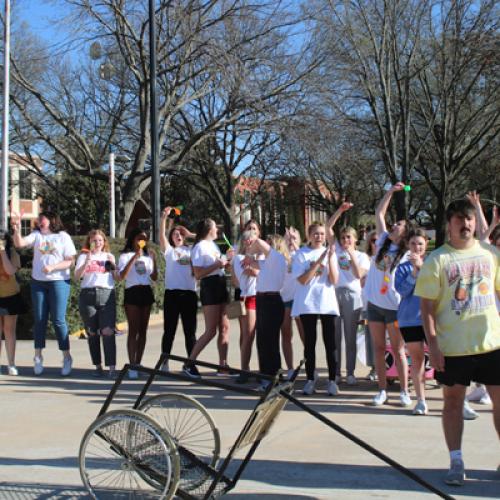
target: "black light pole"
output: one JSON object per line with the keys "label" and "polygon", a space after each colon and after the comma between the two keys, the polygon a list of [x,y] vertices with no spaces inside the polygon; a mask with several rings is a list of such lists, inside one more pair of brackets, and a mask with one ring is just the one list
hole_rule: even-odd
{"label": "black light pole", "polygon": [[158,159],[158,115],[156,93],[156,76],[157,72],[156,67],[156,41],[155,18],[155,0],[149,0],[149,16],[150,74],[150,118],[151,150],[150,156],[151,166],[151,192],[152,238],[155,242],[159,243],[160,205],[160,181]]}

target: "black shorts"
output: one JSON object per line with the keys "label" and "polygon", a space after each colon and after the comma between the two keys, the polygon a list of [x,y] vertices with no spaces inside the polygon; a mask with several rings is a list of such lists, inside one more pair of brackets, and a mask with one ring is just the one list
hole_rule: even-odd
{"label": "black shorts", "polygon": [[200,284],[200,299],[202,306],[209,305],[216,305],[223,304],[228,302],[228,293],[225,276],[213,275],[201,279]]}
{"label": "black shorts", "polygon": [[435,372],[435,377],[437,381],[444,385],[451,386],[457,384],[469,386],[472,381],[487,385],[500,385],[500,349],[488,353],[462,356],[445,357],[445,372]]}
{"label": "black shorts", "polygon": [[411,327],[400,327],[400,330],[403,337],[405,343],[418,342],[425,342],[426,339],[424,330],[422,326],[415,326]]}
{"label": "black shorts", "polygon": [[0,316],[12,316],[21,314],[26,313],[27,309],[25,304],[20,293],[12,296],[0,298]]}
{"label": "black shorts", "polygon": [[125,289],[124,298],[124,304],[129,305],[133,305],[141,307],[151,306],[155,301],[153,291],[151,286],[147,285],[137,285]]}

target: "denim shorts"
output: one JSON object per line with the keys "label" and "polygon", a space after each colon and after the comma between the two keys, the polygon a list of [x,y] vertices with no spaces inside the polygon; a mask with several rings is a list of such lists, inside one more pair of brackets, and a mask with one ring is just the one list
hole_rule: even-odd
{"label": "denim shorts", "polygon": [[393,323],[397,321],[397,310],[392,310],[379,307],[375,305],[368,301],[367,312],[367,317],[368,321],[381,323],[388,324]]}

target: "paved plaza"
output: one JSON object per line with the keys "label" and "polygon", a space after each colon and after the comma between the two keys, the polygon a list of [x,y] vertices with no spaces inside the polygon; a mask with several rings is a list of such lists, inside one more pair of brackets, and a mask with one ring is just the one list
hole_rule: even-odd
{"label": "paved plaza", "polygon": [[[17,363],[21,373],[19,377],[0,376],[0,500],[63,499],[88,499],[80,479],[77,458],[81,436],[97,414],[111,386],[111,380],[93,378],[86,340],[72,339],[71,347],[74,363],[73,375],[64,379],[59,376],[60,356],[55,341],[49,341],[44,354],[46,370],[41,377],[34,377],[32,371],[32,341],[18,341]],[[436,497],[364,450],[293,405],[289,404],[260,446],[237,486],[227,498],[273,500],[399,498],[420,499]],[[494,428],[489,407],[474,406],[481,416],[476,420],[465,422],[464,453],[468,480],[463,488],[447,487],[441,480],[449,462],[440,423],[441,389],[432,386],[428,388],[429,416],[416,417],[398,405],[398,386],[391,387],[389,404],[376,408],[368,405],[375,392],[375,384],[364,379],[355,387],[340,386],[340,395],[334,398],[326,395],[326,372],[323,345],[317,347],[321,381],[317,395],[305,398],[298,389],[296,396],[347,430],[415,472],[453,497],[464,499],[481,498],[500,498],[500,474],[495,471],[500,462],[500,446]],[[252,397],[199,385],[163,379],[150,392],[180,391],[195,397],[208,408],[220,430],[223,452],[231,445],[256,402]],[[149,331],[144,365],[153,367],[158,357],[162,330],[161,318],[155,318]],[[126,381],[114,407],[127,407],[142,387],[143,380]],[[238,329],[236,321],[231,321],[230,365],[239,366]],[[119,366],[126,362],[126,335],[117,336]],[[216,345],[213,341],[199,359],[216,361]],[[173,354],[184,355],[183,333],[178,331]],[[299,359],[301,352],[300,342],[295,335],[295,358]],[[299,390],[305,381],[303,372],[296,386]],[[202,371],[206,378],[214,378],[214,372]],[[367,374],[366,368],[359,367],[359,377]],[[202,333],[203,323],[200,315],[198,333]],[[253,354],[252,369],[257,368]],[[170,365],[175,372],[181,366]],[[234,459],[236,466],[241,454]]]}

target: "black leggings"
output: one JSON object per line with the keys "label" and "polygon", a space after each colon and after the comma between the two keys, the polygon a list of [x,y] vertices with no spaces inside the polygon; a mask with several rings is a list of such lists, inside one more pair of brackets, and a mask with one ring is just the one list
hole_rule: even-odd
{"label": "black leggings", "polygon": [[280,295],[277,293],[273,295],[261,295],[257,294],[256,301],[256,335],[259,364],[261,373],[266,375],[275,376],[279,370],[281,365],[280,348],[280,330],[284,315],[284,306]]}
{"label": "black leggings", "polygon": [[304,352],[307,380],[314,380],[314,372],[316,367],[315,350],[317,335],[316,325],[318,317],[321,319],[323,339],[326,352],[326,357],[329,375],[329,380],[335,380],[336,371],[335,350],[335,316],[322,314],[304,314],[300,316],[304,332]]}
{"label": "black leggings", "polygon": [[164,332],[162,340],[162,353],[170,354],[172,347],[178,323],[179,315],[182,322],[185,339],[185,346],[188,357],[189,356],[196,341],[195,333],[197,326],[197,297],[196,292],[188,290],[182,290],[177,289],[173,290],[165,290],[164,297]]}

